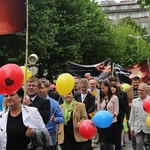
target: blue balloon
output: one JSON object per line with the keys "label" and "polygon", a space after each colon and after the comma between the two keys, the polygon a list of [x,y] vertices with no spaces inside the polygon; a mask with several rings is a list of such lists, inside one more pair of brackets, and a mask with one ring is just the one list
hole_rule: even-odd
{"label": "blue balloon", "polygon": [[3,110],[3,105],[4,97],[1,93],[0,95],[0,110]]}
{"label": "blue balloon", "polygon": [[102,111],[99,111],[93,116],[92,121],[94,122],[97,127],[102,128],[107,128],[108,127],[112,124],[113,120],[113,115],[109,112],[105,110],[100,110]]}

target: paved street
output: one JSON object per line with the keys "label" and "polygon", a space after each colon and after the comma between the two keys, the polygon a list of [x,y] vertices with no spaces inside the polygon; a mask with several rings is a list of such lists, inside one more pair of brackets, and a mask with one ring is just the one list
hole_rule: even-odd
{"label": "paved street", "polygon": [[[126,146],[122,149],[125,150],[132,150],[131,140],[130,142],[128,139],[128,135],[126,134],[125,140],[126,142]],[[100,146],[98,144],[97,148],[94,148],[94,150],[100,150]]]}
{"label": "paved street", "polygon": [[[126,142],[126,146],[122,149],[125,150],[132,150],[131,141],[129,141],[127,135],[126,136],[125,140]],[[94,150],[100,150],[100,147],[98,143],[97,148],[94,148]],[[60,148],[57,150],[62,150]]]}
{"label": "paved street", "polygon": [[[131,141],[126,140],[126,146],[122,149],[125,150],[132,150]],[[97,148],[94,148],[94,150],[100,150],[100,146],[98,144]]]}

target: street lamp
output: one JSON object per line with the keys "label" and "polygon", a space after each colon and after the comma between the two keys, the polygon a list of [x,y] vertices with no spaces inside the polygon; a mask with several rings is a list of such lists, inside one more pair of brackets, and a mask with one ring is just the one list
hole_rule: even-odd
{"label": "street lamp", "polygon": [[128,35],[129,36],[133,38],[136,38],[137,40],[137,49],[138,59],[139,61],[139,39],[145,37],[149,36],[149,34],[144,35],[140,36],[136,35],[138,36]]}
{"label": "street lamp", "polygon": [[38,64],[36,64],[38,60],[38,56],[36,54],[32,54],[28,57],[28,61],[29,65],[28,63],[29,69],[32,73],[33,76],[37,74],[38,72],[38,67],[36,67],[40,65]]}

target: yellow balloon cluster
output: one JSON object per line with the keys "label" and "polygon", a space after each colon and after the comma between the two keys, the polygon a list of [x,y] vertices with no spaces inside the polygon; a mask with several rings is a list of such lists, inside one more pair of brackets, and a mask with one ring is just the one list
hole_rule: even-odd
{"label": "yellow balloon cluster", "polygon": [[150,127],[150,114],[149,114],[146,119],[146,122],[149,127]]}
{"label": "yellow balloon cluster", "polygon": [[74,86],[74,79],[72,75],[68,73],[64,73],[60,75],[56,81],[56,88],[59,94],[62,96],[72,91],[72,90]]}
{"label": "yellow balloon cluster", "polygon": [[27,68],[27,73],[26,80],[25,79],[25,68],[26,70],[25,66],[20,66],[20,67],[22,70],[24,75],[24,79],[23,83],[24,85],[26,81],[27,80],[32,76],[32,72]]}

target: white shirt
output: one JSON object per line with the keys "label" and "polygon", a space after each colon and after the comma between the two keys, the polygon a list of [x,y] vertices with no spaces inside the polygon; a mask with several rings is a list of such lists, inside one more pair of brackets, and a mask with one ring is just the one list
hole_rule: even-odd
{"label": "white shirt", "polygon": [[87,95],[87,93],[85,94],[81,94],[81,99],[83,103]]}
{"label": "white shirt", "polygon": [[[150,133],[150,127],[148,127],[148,125],[146,123],[146,119],[148,115],[148,114],[145,110],[144,112],[143,105],[144,100],[139,99],[141,98],[135,98],[137,99],[133,99],[132,104],[130,115],[129,123],[130,125],[131,130],[134,130],[135,133],[137,133],[141,132],[141,130],[145,133]],[[148,95],[145,99],[145,100],[149,98],[150,98]]]}
{"label": "white shirt", "polygon": [[27,95],[26,98],[30,99],[31,101],[32,99],[32,103],[34,101],[37,96],[36,94],[35,96],[31,98]]}

